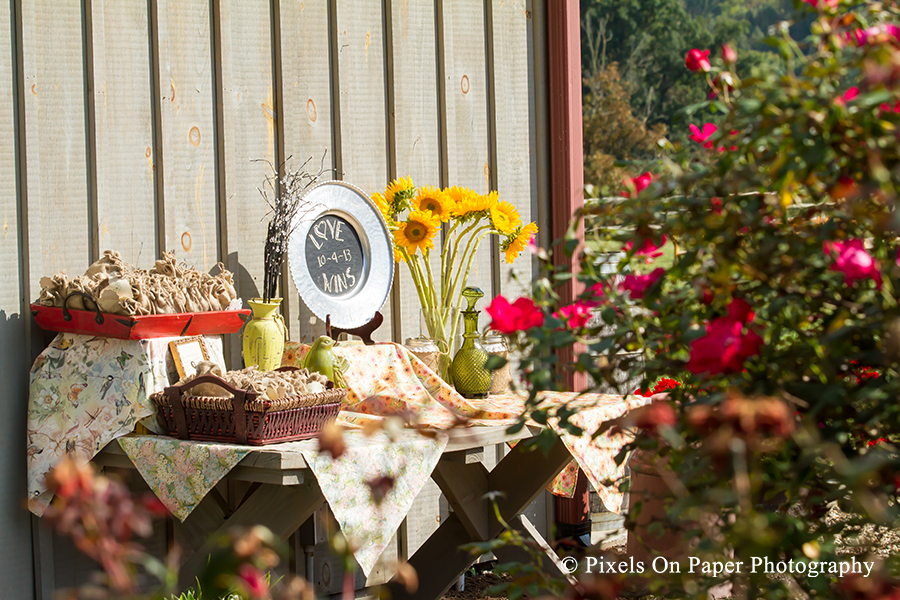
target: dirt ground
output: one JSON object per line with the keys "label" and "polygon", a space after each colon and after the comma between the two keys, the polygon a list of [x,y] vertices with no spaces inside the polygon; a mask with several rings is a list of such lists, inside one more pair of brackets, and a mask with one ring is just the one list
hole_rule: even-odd
{"label": "dirt ground", "polygon": [[506,592],[495,595],[485,595],[485,590],[501,582],[501,577],[489,571],[475,574],[467,571],[465,583],[465,590],[461,592],[452,589],[443,596],[441,600],[485,600],[503,599],[507,598]]}

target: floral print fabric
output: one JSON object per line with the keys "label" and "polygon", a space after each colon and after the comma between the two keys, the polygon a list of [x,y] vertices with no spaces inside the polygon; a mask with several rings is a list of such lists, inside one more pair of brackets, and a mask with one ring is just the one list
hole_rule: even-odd
{"label": "floral print fabric", "polygon": [[[360,430],[345,433],[346,452],[336,461],[328,454],[318,454],[316,440],[282,443],[268,448],[284,453],[300,452],[310,468],[344,535],[356,549],[354,555],[367,577],[402,522],[437,463],[447,443],[447,436],[428,438],[408,429],[391,441],[383,432],[367,437]],[[183,521],[215,485],[254,448],[227,444],[188,442],[166,437],[133,435],[120,438],[119,443],[149,486],[176,517]],[[381,502],[374,501],[370,483],[385,477],[391,482]]]}
{"label": "floral print fabric", "polygon": [[198,442],[184,442],[175,438],[160,436],[134,436],[119,437],[119,444],[151,489],[174,516],[183,521],[218,482],[251,451],[251,447]]}
{"label": "floral print fabric", "polygon": [[[52,498],[46,491],[45,476],[68,453],[80,461],[88,462],[109,442],[133,431],[138,421],[156,413],[148,397],[169,384],[169,372],[176,372],[167,346],[172,337],[143,340],[127,340],[67,333],[60,333],[35,361],[31,369],[27,430],[28,507],[34,513],[41,516]],[[216,335],[204,338],[212,360],[222,362],[221,338]]]}

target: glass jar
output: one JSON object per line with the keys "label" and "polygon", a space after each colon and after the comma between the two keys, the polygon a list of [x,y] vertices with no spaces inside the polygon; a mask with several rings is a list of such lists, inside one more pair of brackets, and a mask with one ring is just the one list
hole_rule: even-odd
{"label": "glass jar", "polygon": [[440,357],[441,353],[439,348],[435,341],[430,338],[421,335],[415,338],[408,338],[404,345],[407,349],[434,372],[440,375]]}
{"label": "glass jar", "polygon": [[487,353],[492,356],[499,356],[507,360],[503,367],[494,371],[491,394],[499,394],[508,392],[511,386],[512,379],[508,348],[505,337],[501,334],[495,331],[487,331],[482,338],[482,346]]}

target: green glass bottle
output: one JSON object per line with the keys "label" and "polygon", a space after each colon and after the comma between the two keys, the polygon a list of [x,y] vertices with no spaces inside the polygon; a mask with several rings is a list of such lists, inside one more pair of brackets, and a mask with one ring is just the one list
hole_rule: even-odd
{"label": "green glass bottle", "polygon": [[455,355],[450,366],[450,372],[454,386],[461,395],[467,398],[482,398],[487,397],[491,389],[493,378],[493,372],[485,368],[485,364],[488,358],[488,354],[481,345],[477,329],[479,311],[475,310],[475,304],[484,294],[479,288],[468,287],[463,290],[462,294],[468,303],[468,308],[461,311],[464,319],[465,331],[462,345]]}

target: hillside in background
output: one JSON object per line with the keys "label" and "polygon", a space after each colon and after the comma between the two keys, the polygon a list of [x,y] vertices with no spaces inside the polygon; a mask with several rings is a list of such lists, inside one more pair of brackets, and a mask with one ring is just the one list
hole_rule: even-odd
{"label": "hillside in background", "polygon": [[[738,75],[744,75],[771,56],[765,40],[777,23],[794,18],[793,0],[581,0],[582,66],[584,79],[585,163],[585,182],[604,194],[616,194],[623,178],[642,172],[662,151],[660,141],[663,137],[676,144],[688,141],[688,123],[679,117],[680,110],[705,98],[708,90],[706,81],[685,69],[684,58],[690,48],[711,49],[711,58],[717,56],[723,43],[730,43],[738,52]],[[802,39],[807,35],[811,18],[792,25],[791,34]],[[715,115],[709,113],[693,117],[696,121],[715,122]]]}

